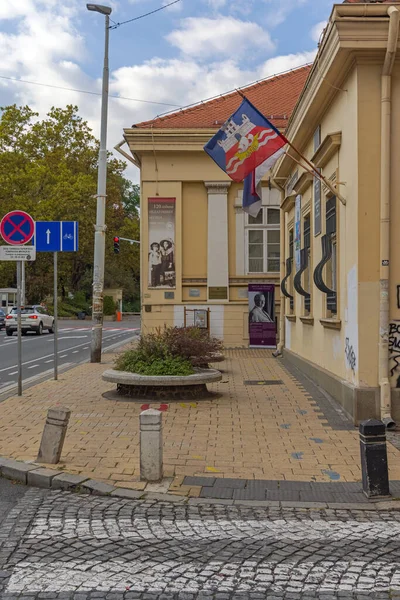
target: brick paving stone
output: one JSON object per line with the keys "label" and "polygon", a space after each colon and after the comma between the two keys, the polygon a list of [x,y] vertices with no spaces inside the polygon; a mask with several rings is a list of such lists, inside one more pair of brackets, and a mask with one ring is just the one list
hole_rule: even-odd
{"label": "brick paving stone", "polygon": [[[220,365],[224,373],[223,381],[209,387],[220,396],[210,401],[187,403],[170,403],[163,415],[163,433],[166,476],[175,476],[177,481],[184,477],[196,477],[250,480],[330,482],[331,477],[343,482],[355,482],[361,478],[358,432],[317,388],[304,379],[301,373],[290,373],[283,362],[274,358],[269,350],[255,349],[226,349],[226,361]],[[59,468],[74,474],[120,487],[124,480],[129,488],[139,483],[139,441],[138,430],[140,403],[107,400],[101,395],[114,387],[100,379],[102,372],[113,364],[114,356],[106,354],[102,364],[83,364],[62,374],[57,382],[49,380],[27,390],[22,398],[13,397],[0,404],[0,455],[23,460],[35,460],[46,413],[56,397],[59,403],[68,405],[72,412],[61,462]],[[389,467],[392,481],[400,481],[400,451],[392,444],[388,444]],[[282,380],[282,386],[244,386],[244,380]],[[215,484],[188,479],[183,485],[195,486]],[[321,410],[323,415],[314,412],[314,408]]]}
{"label": "brick paving stone", "polygon": [[210,498],[225,499],[229,499],[233,498],[234,488],[228,488],[218,487],[212,486],[214,487],[203,487],[200,494],[200,498]]}
{"label": "brick paving stone", "polygon": [[246,487],[247,481],[243,479],[221,478],[217,478],[215,481],[213,488],[218,488],[220,487],[236,489],[242,489]]}

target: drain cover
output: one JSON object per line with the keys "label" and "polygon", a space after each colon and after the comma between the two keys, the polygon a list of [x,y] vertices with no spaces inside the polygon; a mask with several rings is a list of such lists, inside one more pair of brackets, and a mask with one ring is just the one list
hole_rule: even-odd
{"label": "drain cover", "polygon": [[282,385],[284,381],[280,380],[245,380],[243,385]]}

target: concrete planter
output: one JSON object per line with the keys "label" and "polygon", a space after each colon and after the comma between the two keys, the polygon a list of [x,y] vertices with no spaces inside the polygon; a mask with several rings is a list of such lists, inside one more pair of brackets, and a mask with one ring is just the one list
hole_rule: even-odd
{"label": "concrete planter", "polygon": [[198,366],[200,366],[200,368],[204,369],[208,368],[208,365],[213,363],[222,362],[226,359],[225,358],[224,354],[220,353],[216,353],[209,356],[205,357],[204,356],[204,361],[205,362]]}
{"label": "concrete planter", "polygon": [[214,369],[203,369],[197,368],[194,374],[186,376],[148,376],[109,369],[103,373],[102,378],[105,381],[117,384],[117,392],[119,396],[139,400],[171,401],[186,400],[197,400],[210,398],[212,395],[207,388],[207,384],[217,382],[221,380],[222,376],[220,372]]}

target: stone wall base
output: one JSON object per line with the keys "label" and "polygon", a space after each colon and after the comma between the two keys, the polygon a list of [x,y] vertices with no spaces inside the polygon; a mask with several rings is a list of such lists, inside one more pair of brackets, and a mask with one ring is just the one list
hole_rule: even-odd
{"label": "stone wall base", "polygon": [[134,399],[145,400],[166,401],[164,402],[184,400],[188,401],[193,400],[210,399],[213,395],[207,388],[206,384],[168,386],[136,385],[117,383],[117,391],[119,395]]}
{"label": "stone wall base", "polygon": [[[371,418],[380,418],[380,399],[379,388],[367,387],[357,387],[339,378],[328,371],[290,351],[284,348],[284,357],[322,388],[340,404],[352,420],[356,426],[363,420]],[[398,390],[392,390],[392,400],[393,412],[392,417],[395,421],[400,422],[400,389]]]}

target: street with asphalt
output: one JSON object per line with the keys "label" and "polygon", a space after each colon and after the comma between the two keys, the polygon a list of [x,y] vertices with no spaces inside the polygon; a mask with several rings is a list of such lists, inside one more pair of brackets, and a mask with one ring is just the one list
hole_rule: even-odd
{"label": "street with asphalt", "polygon": [[[60,320],[58,326],[58,358],[61,371],[71,365],[88,360],[90,355],[91,321],[72,321]],[[45,331],[41,337],[32,332],[23,337],[22,341],[23,365],[23,380],[27,381],[47,375],[51,378],[54,361],[54,335]],[[17,382],[18,369],[17,358],[17,334],[7,337],[3,329],[0,333],[0,394]],[[105,323],[103,334],[103,350],[106,351],[120,343],[124,343],[139,333],[140,325],[140,318],[135,316],[134,320],[119,322],[109,322]]]}

